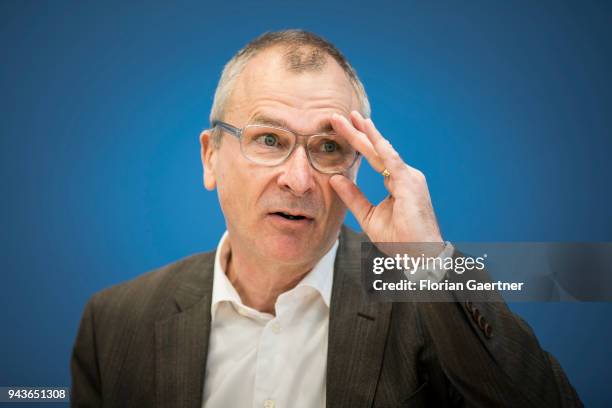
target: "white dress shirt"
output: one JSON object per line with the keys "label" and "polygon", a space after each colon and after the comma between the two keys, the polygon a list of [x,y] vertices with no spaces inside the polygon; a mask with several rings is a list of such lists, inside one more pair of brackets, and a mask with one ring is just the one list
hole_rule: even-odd
{"label": "white dress shirt", "polygon": [[223,257],[227,255],[227,248],[223,254],[227,231],[221,239],[216,252],[211,310],[211,327],[202,405],[207,408],[225,407],[282,408],[288,407],[301,408],[326,407],[326,376],[329,310],[333,278],[333,267],[338,245],[338,240],[312,270],[292,289],[278,296],[275,306],[275,316],[260,312],[243,304],[238,294],[223,270]]}

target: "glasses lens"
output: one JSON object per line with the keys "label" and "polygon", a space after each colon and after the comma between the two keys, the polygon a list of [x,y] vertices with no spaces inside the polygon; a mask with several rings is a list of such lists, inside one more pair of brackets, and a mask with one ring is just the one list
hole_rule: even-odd
{"label": "glasses lens", "polygon": [[357,156],[357,152],[344,138],[337,135],[329,134],[331,135],[319,135],[313,136],[309,139],[308,150],[313,164],[319,171],[327,173],[339,173],[344,171],[351,167]]}
{"label": "glasses lens", "polygon": [[291,151],[295,142],[295,137],[292,133],[278,129],[264,126],[252,125],[244,128],[241,141],[241,148],[246,157],[257,163],[265,165],[274,165],[283,161]]}

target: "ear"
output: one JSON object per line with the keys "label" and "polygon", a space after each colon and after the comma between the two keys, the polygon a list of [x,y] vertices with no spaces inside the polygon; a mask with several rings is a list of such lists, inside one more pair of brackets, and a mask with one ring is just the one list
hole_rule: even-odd
{"label": "ear", "polygon": [[205,129],[200,135],[201,153],[201,157],[203,169],[203,183],[206,189],[210,191],[214,190],[216,186],[215,163],[217,151],[213,145],[212,136],[212,129]]}

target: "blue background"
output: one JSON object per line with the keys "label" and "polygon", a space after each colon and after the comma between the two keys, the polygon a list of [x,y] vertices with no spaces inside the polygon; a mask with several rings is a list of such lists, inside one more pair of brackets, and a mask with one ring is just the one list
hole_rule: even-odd
{"label": "blue background", "polygon": [[[425,172],[445,239],[460,241],[612,241],[610,201],[612,102],[612,7],[610,2],[439,2],[315,2],[148,2],[147,6],[120,2],[5,1],[0,2],[1,210],[0,385],[69,385],[69,355],[84,303],[96,291],[187,255],[213,248],[225,227],[215,194],[202,189],[198,134],[206,126],[214,89],[223,65],[244,43],[266,30],[296,27],[312,30],[330,39],[345,53],[360,74],[371,99],[374,120],[408,162]],[[612,375],[610,304],[573,304],[519,304],[511,306],[531,324],[544,347],[558,358],[587,406],[605,406],[612,402],[609,386]],[[380,177],[365,164],[358,181],[373,201],[385,197]]]}

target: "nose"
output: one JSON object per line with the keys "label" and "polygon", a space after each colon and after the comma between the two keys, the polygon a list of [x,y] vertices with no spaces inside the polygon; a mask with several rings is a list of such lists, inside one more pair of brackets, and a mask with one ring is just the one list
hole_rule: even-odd
{"label": "nose", "polygon": [[310,164],[304,146],[297,146],[295,150],[283,165],[282,168],[282,172],[278,179],[278,183],[281,188],[288,190],[298,197],[304,196],[312,190],[314,186],[314,170]]}

